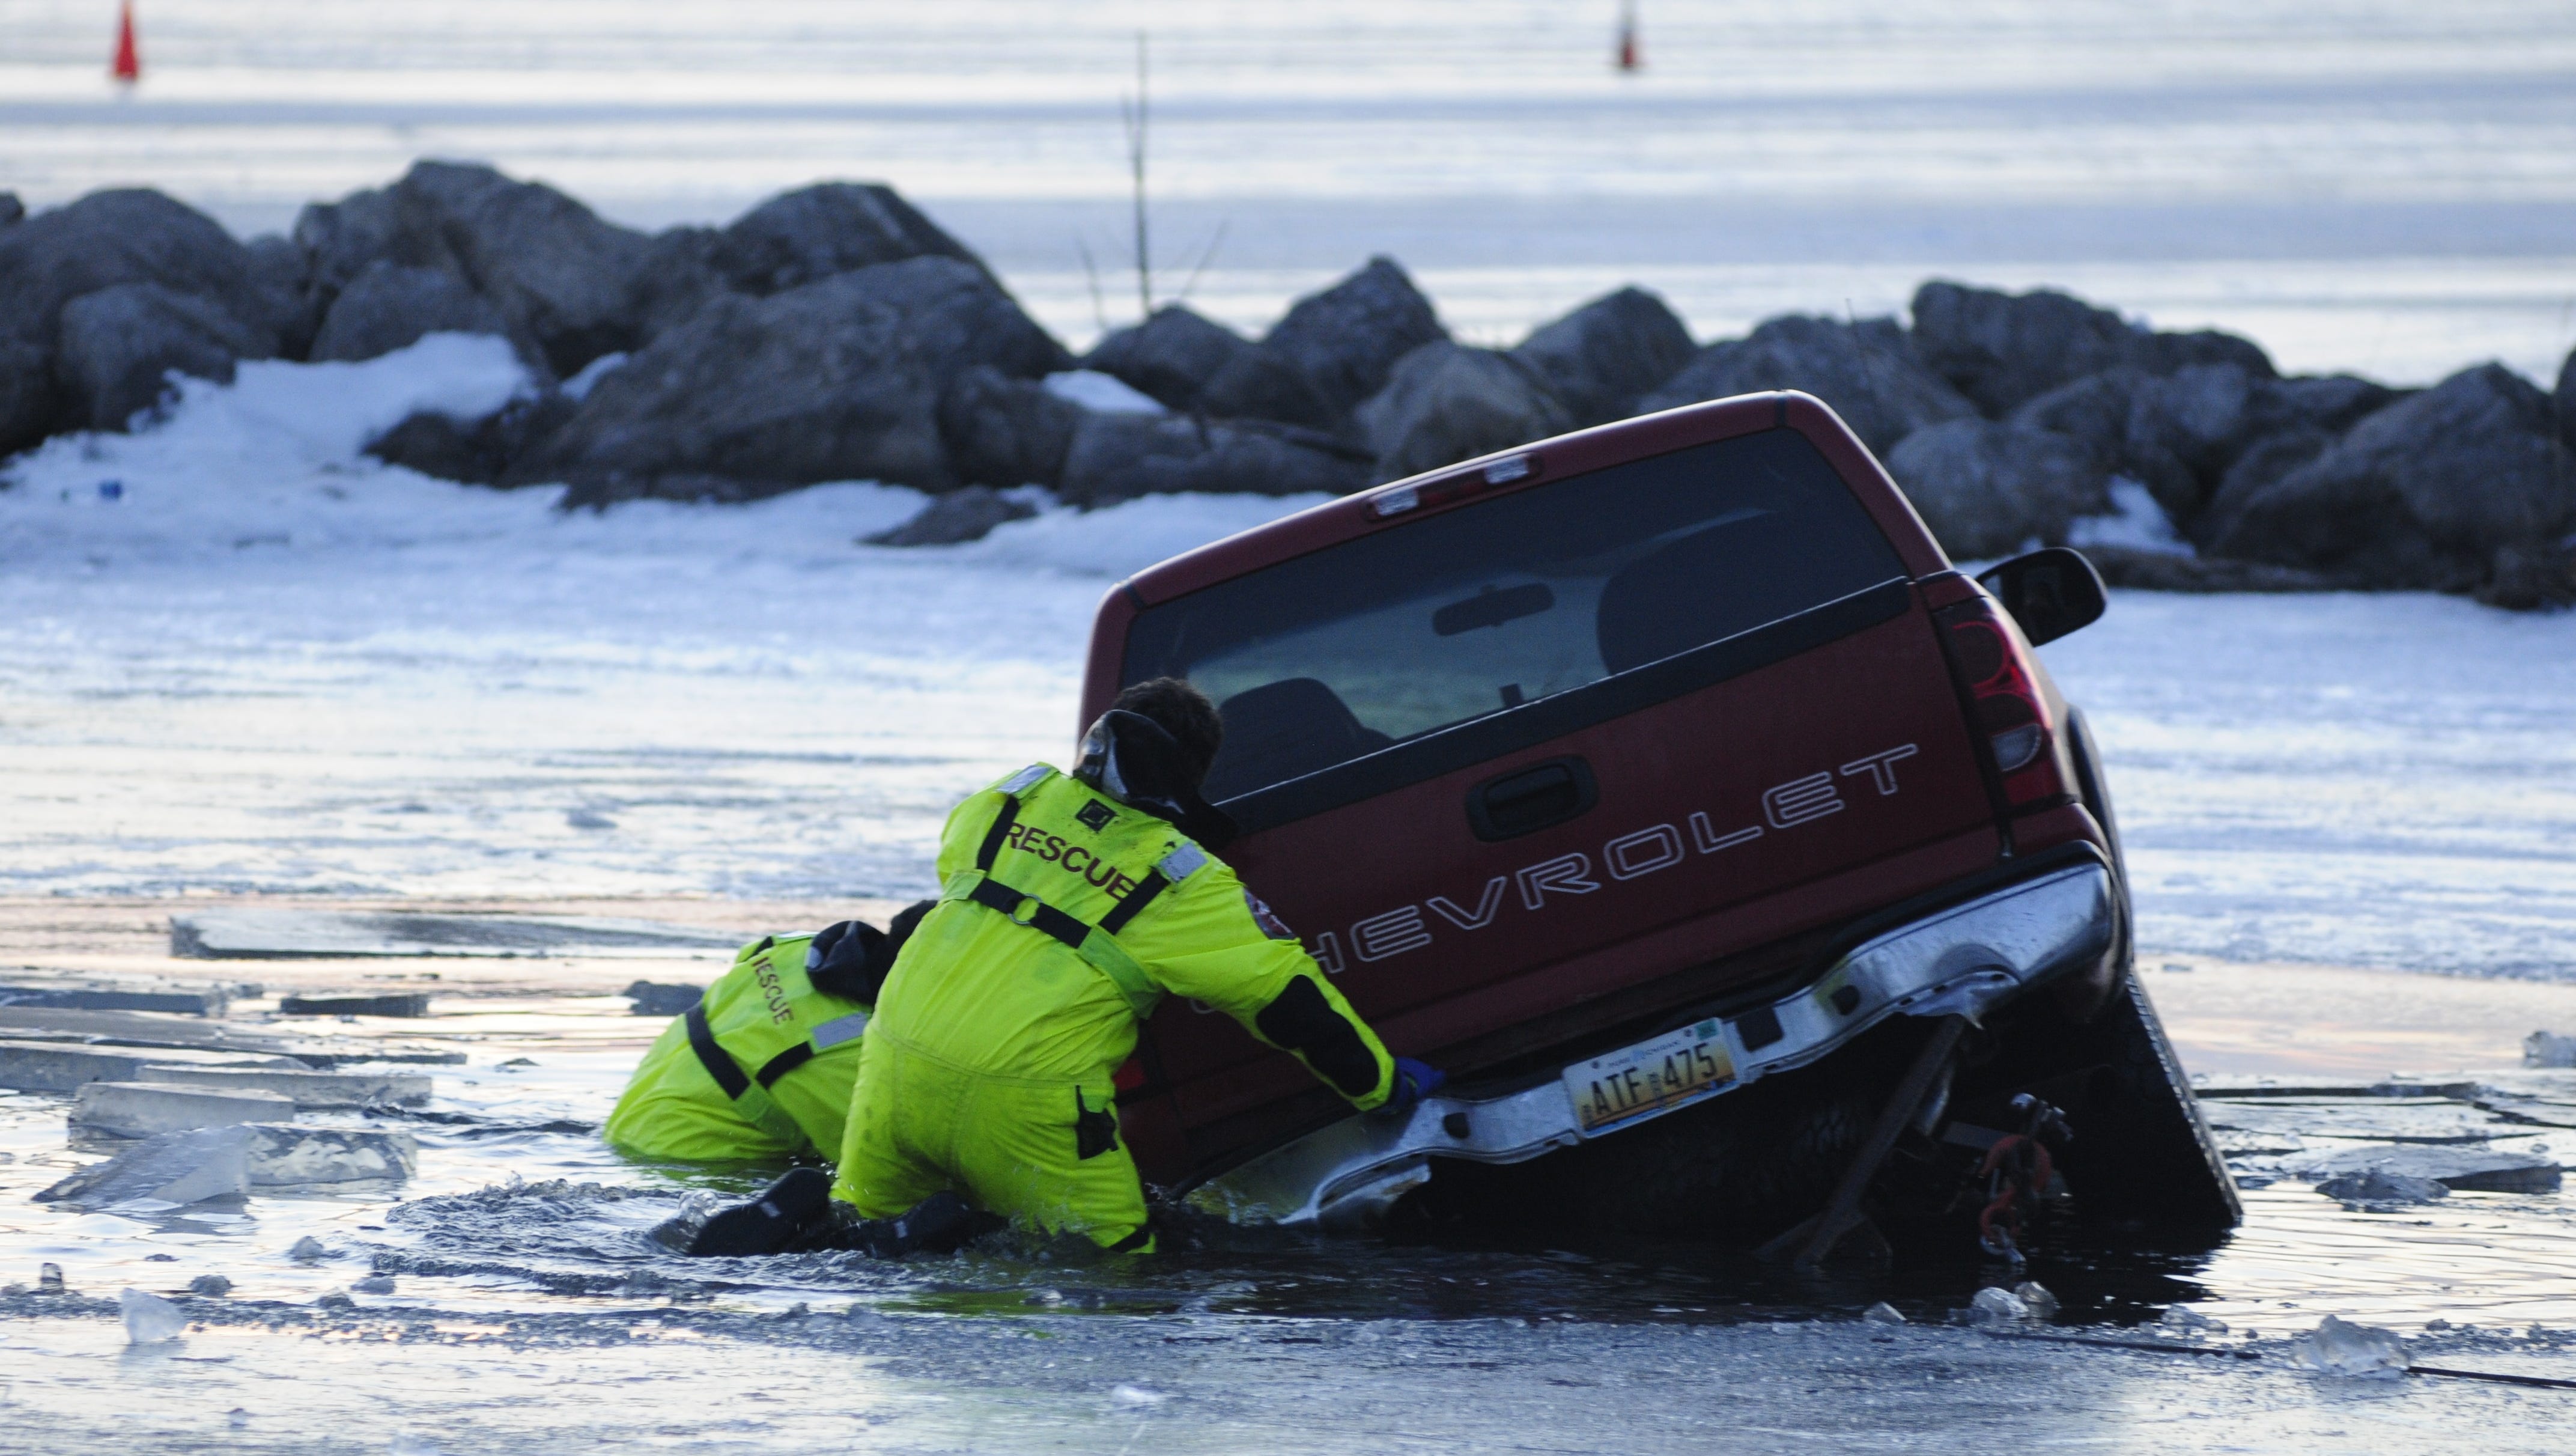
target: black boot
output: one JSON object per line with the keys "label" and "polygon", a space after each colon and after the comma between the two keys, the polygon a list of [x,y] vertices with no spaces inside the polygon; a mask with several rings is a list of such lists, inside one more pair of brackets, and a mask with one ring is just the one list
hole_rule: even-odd
{"label": "black boot", "polygon": [[914,1254],[950,1255],[977,1236],[1003,1225],[1003,1221],[975,1210],[963,1197],[952,1191],[941,1191],[897,1218],[867,1219],[852,1216],[845,1207],[836,1206],[831,1224],[815,1230],[803,1247],[853,1251],[888,1259]]}
{"label": "black boot", "polygon": [[736,1257],[780,1253],[803,1246],[814,1230],[829,1221],[831,1176],[818,1168],[801,1167],[791,1170],[756,1199],[720,1211],[709,1218],[684,1251],[691,1256]]}

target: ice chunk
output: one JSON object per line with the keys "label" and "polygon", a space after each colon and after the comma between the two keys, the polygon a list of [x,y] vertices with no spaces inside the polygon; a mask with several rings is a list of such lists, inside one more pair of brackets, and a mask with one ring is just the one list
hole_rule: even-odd
{"label": "ice chunk", "polygon": [[177,1084],[230,1091],[257,1091],[277,1094],[291,1099],[297,1108],[356,1108],[380,1104],[415,1105],[427,1101],[433,1091],[430,1077],[415,1073],[365,1073],[207,1067],[188,1065],[153,1065],[142,1068],[135,1079],[147,1083]]}
{"label": "ice chunk", "polygon": [[253,1138],[246,1127],[234,1126],[170,1133],[146,1139],[106,1161],[77,1172],[34,1195],[35,1201],[88,1210],[144,1201],[164,1206],[181,1206],[214,1199],[243,1197],[249,1187],[248,1152]]}
{"label": "ice chunk", "polygon": [[171,1132],[291,1118],[296,1107],[292,1099],[273,1092],[250,1090],[235,1091],[139,1082],[93,1082],[80,1087],[70,1118],[74,1128],[120,1137],[143,1138]]}
{"label": "ice chunk", "polygon": [[310,1235],[299,1237],[287,1252],[290,1260],[299,1263],[312,1263],[329,1257],[329,1250],[321,1241]]}
{"label": "ice chunk", "polygon": [[2344,1148],[2323,1156],[2298,1160],[2297,1173],[2319,1181],[2341,1174],[2376,1170],[2439,1182],[2456,1191],[2555,1192],[2561,1184],[2561,1167],[2551,1158],[2489,1148],[2411,1144],[2384,1144]]}
{"label": "ice chunk", "polygon": [[2229,1328],[2226,1324],[2184,1306],[2178,1305],[2167,1308],[2158,1323],[2166,1332],[2179,1335],[2210,1334],[2225,1334]]}
{"label": "ice chunk", "polygon": [[1997,1287],[1988,1287],[1979,1290],[1969,1306],[1968,1319],[1971,1324],[1990,1325],[2018,1323],[2030,1320],[2033,1313],[2029,1305],[2013,1292]]}
{"label": "ice chunk", "polygon": [[2576,1067],[2576,1037],[2562,1036],[2540,1029],[2524,1041],[2524,1065],[2530,1067],[2567,1068]]}
{"label": "ice chunk", "polygon": [[119,1297],[120,1308],[129,1343],[135,1345],[150,1344],[177,1338],[186,1329],[186,1316],[175,1303],[156,1295],[130,1287],[122,1290]]}
{"label": "ice chunk", "polygon": [[1882,1301],[1873,1304],[1862,1315],[1863,1321],[1875,1324],[1890,1325],[1901,1325],[1907,1323],[1906,1317],[1891,1304]]}
{"label": "ice chunk", "polygon": [[2012,1291],[2026,1306],[2032,1318],[2043,1321],[2053,1318],[2060,1308],[2059,1302],[2051,1291],[2035,1281],[2024,1281]]}
{"label": "ice chunk", "polygon": [[1112,1399],[1118,1405],[1132,1407],[1149,1407],[1161,1404],[1170,1398],[1166,1393],[1129,1384],[1121,1384],[1114,1387],[1111,1393]]}
{"label": "ice chunk", "polygon": [[2325,1196],[2349,1203],[2423,1204],[2447,1197],[2451,1190],[2439,1181],[2378,1169],[2340,1174],[2316,1184],[2316,1191]]}
{"label": "ice chunk", "polygon": [[353,1292],[382,1295],[394,1293],[396,1286],[394,1278],[387,1275],[377,1274],[355,1281],[350,1287]]}
{"label": "ice chunk", "polygon": [[2330,1314],[2323,1319],[2316,1331],[2297,1342],[2293,1358],[2303,1367],[2321,1375],[2356,1378],[2398,1378],[2410,1367],[2400,1336],[2389,1330],[2349,1323]]}
{"label": "ice chunk", "polygon": [[231,1280],[220,1274],[209,1273],[197,1276],[190,1282],[189,1291],[192,1295],[207,1297],[220,1297],[228,1294],[234,1288]]}
{"label": "ice chunk", "polygon": [[400,1182],[409,1178],[417,1165],[417,1144],[408,1133],[375,1129],[341,1129],[285,1125],[251,1127],[248,1161],[250,1185],[265,1192],[370,1182]]}

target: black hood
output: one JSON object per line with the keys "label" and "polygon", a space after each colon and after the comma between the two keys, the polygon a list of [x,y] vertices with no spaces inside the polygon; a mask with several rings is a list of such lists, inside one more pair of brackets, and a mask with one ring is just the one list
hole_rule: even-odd
{"label": "black hood", "polygon": [[1207,802],[1175,738],[1154,720],[1132,711],[1112,709],[1095,722],[1084,737],[1073,777],[1123,802],[1165,819],[1208,850],[1222,850],[1240,831],[1232,819]]}

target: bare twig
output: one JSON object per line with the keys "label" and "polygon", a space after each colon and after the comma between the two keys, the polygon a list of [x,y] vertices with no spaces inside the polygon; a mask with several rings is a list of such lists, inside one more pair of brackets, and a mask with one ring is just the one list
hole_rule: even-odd
{"label": "bare twig", "polygon": [[1149,316],[1153,310],[1147,214],[1147,161],[1149,122],[1148,99],[1148,50],[1146,33],[1140,30],[1137,35],[1136,68],[1136,88],[1132,101],[1122,101],[1121,114],[1127,138],[1132,184],[1133,236],[1138,291],[1141,315]]}
{"label": "bare twig", "polygon": [[1230,220],[1221,220],[1208,245],[1193,268],[1186,283],[1175,301],[1185,301],[1193,292],[1200,277],[1221,246],[1230,225]]}
{"label": "bare twig", "polygon": [[1104,335],[1109,330],[1097,267],[1085,241],[1077,234],[1076,242],[1084,267],[1098,327]]}

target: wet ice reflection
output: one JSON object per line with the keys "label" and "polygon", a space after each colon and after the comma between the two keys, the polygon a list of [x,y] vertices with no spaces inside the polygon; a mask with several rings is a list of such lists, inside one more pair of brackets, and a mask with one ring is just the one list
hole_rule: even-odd
{"label": "wet ice reflection", "polygon": [[[880,1317],[1089,1315],[1682,1323],[1853,1316],[1883,1300],[1917,1321],[1951,1321],[1995,1275],[1969,1249],[1909,1248],[1895,1270],[1794,1278],[1743,1257],[1676,1245],[1428,1247],[1315,1241],[1271,1232],[1200,1225],[1155,1260],[1100,1257],[1085,1247],[1022,1241],[888,1267],[850,1254],[694,1262],[660,1249],[646,1235],[691,1201],[739,1195],[764,1175],[635,1165],[607,1151],[593,1132],[657,1020],[630,1016],[619,997],[561,997],[438,1003],[445,1014],[402,1026],[405,1040],[446,1038],[469,1051],[467,1066],[434,1068],[436,1097],[415,1111],[308,1114],[308,1121],[400,1129],[418,1142],[418,1173],[399,1199],[385,1192],[251,1197],[171,1209],[74,1210],[27,1199],[97,1155],[67,1145],[64,1098],[19,1094],[0,1102],[0,1284],[28,1279],[39,1261],[61,1262],[75,1292],[134,1287],[176,1299],[202,1278],[230,1280],[232,1302],[348,1299],[354,1308],[434,1308],[477,1319],[566,1310],[859,1308]],[[2462,1191],[2421,1207],[2338,1203],[2287,1170],[2354,1150],[2390,1147],[2495,1154],[2576,1136],[2512,1118],[2576,1117],[2576,1073],[2528,1071],[2412,1097],[2317,1087],[2300,1096],[2215,1097],[2206,1105],[2240,1147],[2234,1161],[2247,1180],[2247,1225],[2215,1252],[2143,1250],[2062,1225],[2043,1236],[2028,1273],[2061,1299],[2060,1324],[2150,1323],[2178,1304],[2241,1332],[2304,1333],[2326,1314],[2389,1327],[2576,1325],[2576,1231],[2560,1194]]]}

